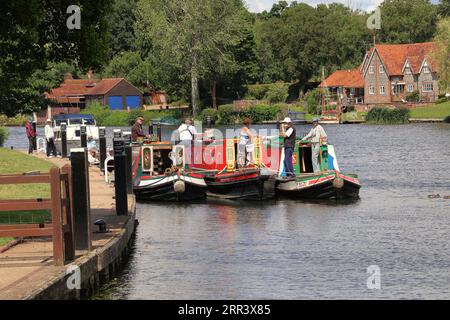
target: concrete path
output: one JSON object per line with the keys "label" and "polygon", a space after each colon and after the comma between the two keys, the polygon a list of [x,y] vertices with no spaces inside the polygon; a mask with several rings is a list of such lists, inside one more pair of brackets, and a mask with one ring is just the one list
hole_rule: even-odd
{"label": "concrete path", "polygon": [[[8,299],[27,299],[40,291],[57,278],[64,274],[69,266],[61,267],[57,267],[53,265],[53,261],[52,244],[51,239],[34,239],[25,241],[0,254],[0,300]],[[107,222],[107,226],[111,233],[105,234],[100,234],[94,233],[97,227],[93,225],[93,251],[100,251],[123,233],[124,225],[130,221],[129,217],[116,217],[115,210],[114,188],[106,184],[97,167],[89,167],[91,202],[91,218],[93,222],[98,219],[103,219]],[[70,163],[65,159],[55,158],[47,160],[60,167]],[[86,256],[87,252],[77,252],[77,260],[72,265],[77,263]],[[134,208],[134,200],[130,196],[129,203],[129,208]],[[36,156],[45,159],[47,158],[42,155]]]}

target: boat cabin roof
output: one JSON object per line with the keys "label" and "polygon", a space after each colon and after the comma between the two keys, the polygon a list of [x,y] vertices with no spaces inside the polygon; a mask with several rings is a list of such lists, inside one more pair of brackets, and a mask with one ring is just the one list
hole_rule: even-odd
{"label": "boat cabin roof", "polygon": [[95,120],[93,116],[92,115],[82,114],[60,114],[62,115],[58,115],[54,116],[54,120],[56,124],[56,125],[60,125],[61,123],[65,122],[69,125],[79,125],[83,124],[90,125],[96,125]]}

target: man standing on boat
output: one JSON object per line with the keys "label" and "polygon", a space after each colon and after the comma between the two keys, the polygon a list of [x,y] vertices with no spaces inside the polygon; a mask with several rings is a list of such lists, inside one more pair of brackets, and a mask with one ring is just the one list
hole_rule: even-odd
{"label": "man standing on boat", "polygon": [[296,130],[293,126],[292,120],[287,116],[282,123],[281,130],[281,135],[284,139],[284,151],[285,155],[284,166],[287,177],[295,177],[295,172],[293,166],[293,162],[292,160],[295,147],[296,139]]}
{"label": "man standing on boat", "polygon": [[311,141],[312,147],[312,161],[314,173],[320,173],[321,171],[319,162],[320,148],[323,143],[327,141],[327,135],[323,127],[319,123],[319,119],[314,117],[313,122],[313,127],[307,136],[306,135],[301,141]]}
{"label": "man standing on boat", "polygon": [[184,124],[181,125],[178,129],[180,144],[184,146],[185,147],[186,159],[187,163],[190,164],[192,163],[192,152],[193,143],[195,136],[197,133],[196,129],[193,125],[193,123],[192,119],[186,119]]}
{"label": "man standing on boat", "polygon": [[144,120],[144,118],[140,117],[139,116],[136,120],[134,125],[132,129],[132,140],[133,142],[137,142],[139,138],[143,138],[147,136],[145,135],[142,127]]}

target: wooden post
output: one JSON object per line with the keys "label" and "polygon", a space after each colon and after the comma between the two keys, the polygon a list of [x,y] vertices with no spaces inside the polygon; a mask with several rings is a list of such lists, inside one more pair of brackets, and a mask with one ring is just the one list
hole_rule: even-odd
{"label": "wooden post", "polygon": [[60,172],[58,168],[53,167],[50,171],[50,181],[51,193],[52,211],[53,241],[53,249],[54,263],[59,266],[64,265],[65,260],[64,253],[63,228],[63,224],[61,208],[61,185]]}
{"label": "wooden post", "polygon": [[67,175],[67,179],[63,182],[63,197],[65,200],[64,216],[63,216],[65,224],[67,228],[64,233],[65,250],[65,254],[66,260],[75,260],[75,240],[74,235],[73,212],[73,200],[72,184],[71,169],[70,165],[65,165],[61,170],[61,174]]}
{"label": "wooden post", "polygon": [[73,194],[73,211],[74,221],[75,243],[76,250],[85,250],[90,251],[92,250],[91,229],[90,195],[89,178],[89,168],[87,150],[86,148],[79,149],[71,149],[71,164],[72,168],[71,172],[72,180],[72,190],[77,190]]}

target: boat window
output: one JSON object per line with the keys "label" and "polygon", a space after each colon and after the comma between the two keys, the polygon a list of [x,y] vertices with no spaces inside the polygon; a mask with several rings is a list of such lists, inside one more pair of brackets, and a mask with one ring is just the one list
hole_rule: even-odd
{"label": "boat window", "polygon": [[82,123],[82,119],[71,119],[70,121],[70,125],[81,125]]}
{"label": "boat window", "polygon": [[84,124],[90,126],[95,126],[95,120],[93,119],[83,119]]}

